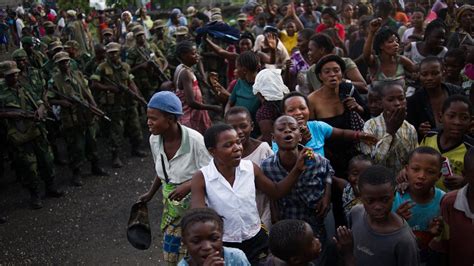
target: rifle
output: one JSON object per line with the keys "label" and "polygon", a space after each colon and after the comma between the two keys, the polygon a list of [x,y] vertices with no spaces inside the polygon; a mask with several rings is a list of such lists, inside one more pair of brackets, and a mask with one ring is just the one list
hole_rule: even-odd
{"label": "rifle", "polygon": [[75,95],[71,96],[69,96],[57,90],[51,88],[48,90],[50,90],[58,95],[62,98],[71,102],[79,104],[79,105],[88,110],[94,114],[110,122],[111,120],[105,113],[105,112],[87,102],[82,101],[80,98]]}
{"label": "rifle", "polygon": [[139,49],[137,47],[137,50],[140,55],[145,61],[150,62],[152,63],[154,70],[158,72],[158,78],[160,83],[163,83],[170,80],[166,74],[162,71],[160,66],[158,64],[155,59],[155,54],[153,53],[149,56],[147,55]]}
{"label": "rifle", "polygon": [[[35,117],[35,112],[31,111],[29,111],[17,108],[0,108],[0,116],[1,118],[1,114],[13,114],[18,116],[19,117],[30,119],[34,119]],[[53,118],[49,117],[45,117],[40,121],[44,121],[48,120],[51,121],[55,121]]]}
{"label": "rifle", "polygon": [[131,95],[134,98],[146,106],[148,105],[148,102],[142,96],[137,93],[133,91],[128,87],[123,85],[123,84],[116,82],[109,78],[105,76],[103,77],[106,82],[107,82],[116,87],[121,91],[124,91]]}

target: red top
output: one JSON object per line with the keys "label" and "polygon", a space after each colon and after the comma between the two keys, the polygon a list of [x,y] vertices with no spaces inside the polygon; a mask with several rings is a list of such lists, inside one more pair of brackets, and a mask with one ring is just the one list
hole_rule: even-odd
{"label": "red top", "polygon": [[[334,27],[337,31],[338,35],[343,42],[345,39],[345,30],[343,25],[339,23],[336,23]],[[323,31],[327,29],[328,28],[326,24],[322,23],[320,24],[319,24],[315,31],[318,33]]]}

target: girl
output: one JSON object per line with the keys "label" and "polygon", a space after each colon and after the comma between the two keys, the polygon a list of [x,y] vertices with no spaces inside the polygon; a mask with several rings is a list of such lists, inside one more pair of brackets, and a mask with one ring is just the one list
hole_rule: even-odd
{"label": "girl", "polygon": [[441,111],[441,122],[444,128],[438,132],[429,132],[420,143],[420,146],[428,146],[440,151],[442,155],[448,159],[446,167],[450,169],[451,173],[444,174],[437,183],[437,187],[445,190],[452,190],[461,188],[466,183],[462,177],[463,159],[465,154],[474,144],[473,139],[468,136],[469,130],[471,123],[471,118],[473,114],[472,105],[467,97],[460,95],[452,95],[443,104]]}
{"label": "girl", "polygon": [[[250,136],[253,129],[253,123],[249,111],[243,107],[231,107],[225,115],[225,122],[233,127],[237,133],[240,139],[243,148],[242,153],[243,160],[249,160],[258,165],[260,165],[262,161],[274,153],[268,144],[269,143],[255,139]],[[257,208],[262,222],[269,230],[271,226],[271,217],[269,200],[262,192],[257,190],[256,197]]]}
{"label": "girl", "polygon": [[430,22],[426,28],[423,41],[419,42],[412,42],[407,45],[405,49],[404,54],[407,58],[411,59],[415,64],[419,64],[425,58],[429,56],[435,56],[442,59],[448,50],[444,45],[445,41],[446,29],[445,30],[446,25],[440,20],[435,20]]}
{"label": "girl", "polygon": [[255,201],[255,189],[257,188],[273,199],[277,199],[289,193],[296,182],[305,169],[304,162],[308,148],[303,149],[299,156],[295,165],[286,178],[276,184],[265,176],[260,168],[252,162],[247,160],[241,160],[243,148],[238,134],[230,125],[222,124],[213,126],[207,130],[204,137],[206,146],[214,159],[208,165],[195,173],[192,180],[192,208],[200,208],[206,205],[216,210],[225,219],[223,240],[226,246],[236,247],[244,251],[252,265],[258,264],[259,259],[266,257],[268,246],[268,236],[262,228]]}
{"label": "girl", "polygon": [[321,16],[322,22],[317,28],[316,26],[316,32],[319,33],[324,31],[329,30],[335,31],[337,36],[340,40],[343,43],[345,39],[345,30],[343,25],[339,23],[339,17],[338,17],[336,12],[333,8],[329,7],[327,7],[321,12]]}
{"label": "girl", "polygon": [[[400,80],[404,83],[403,78],[404,80],[406,72],[416,72],[416,66],[411,60],[404,56],[399,56],[399,37],[397,33],[388,27],[385,27],[379,30],[382,24],[382,18],[378,18],[372,20],[369,24],[369,31],[367,39],[364,46],[363,53],[364,59],[369,67],[372,83],[375,87],[379,81],[394,80]],[[375,50],[375,54],[372,53],[372,49]]]}
{"label": "girl", "polygon": [[181,226],[183,233],[183,244],[186,246],[189,256],[184,258],[179,262],[178,266],[186,266],[190,265],[194,266],[213,265],[242,266],[250,265],[244,253],[239,249],[227,247],[223,247],[222,236],[223,236],[224,224],[222,217],[212,209],[208,208],[199,208],[189,210],[182,219]]}
{"label": "girl", "polygon": [[408,45],[411,41],[415,41],[417,39],[423,39],[424,31],[424,20],[426,15],[426,11],[422,8],[420,7],[416,7],[413,11],[410,18],[411,23],[412,27],[407,29],[403,34],[401,41],[402,45]]}

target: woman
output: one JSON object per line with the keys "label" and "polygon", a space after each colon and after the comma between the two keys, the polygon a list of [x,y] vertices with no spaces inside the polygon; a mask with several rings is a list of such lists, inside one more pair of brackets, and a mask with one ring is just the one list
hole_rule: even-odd
{"label": "woman", "polygon": [[405,46],[412,41],[417,40],[422,40],[424,35],[424,22],[426,14],[426,12],[423,8],[419,7],[416,7],[413,11],[410,17],[410,19],[412,27],[405,30],[402,37],[401,41],[403,46]]}
{"label": "woman", "polygon": [[182,124],[192,128],[202,133],[211,126],[211,120],[208,113],[208,110],[212,110],[216,112],[221,112],[221,107],[217,105],[212,105],[204,104],[202,100],[202,94],[196,77],[193,72],[192,66],[198,63],[199,59],[199,54],[197,53],[195,45],[189,41],[181,41],[176,47],[176,55],[182,62],[176,69],[173,80],[176,87],[176,94],[180,99],[182,101],[184,114],[180,118],[179,120]]}
{"label": "woman", "polygon": [[196,131],[178,123],[178,118],[183,114],[180,99],[171,92],[163,91],[155,94],[148,103],[147,116],[147,124],[151,133],[150,144],[155,166],[156,176],[152,185],[148,192],[139,197],[139,201],[147,202],[151,200],[159,188],[162,186],[163,200],[163,213],[160,227],[163,232],[163,253],[165,262],[174,266],[186,253],[181,246],[181,233],[180,222],[184,213],[189,207],[189,193],[191,189],[191,176],[201,168],[209,164],[211,158],[206,149],[202,135]]}
{"label": "woman", "polygon": [[453,33],[449,40],[447,47],[449,50],[463,46],[468,47],[474,45],[474,40],[472,36],[473,25],[474,19],[474,7],[470,5],[465,4],[459,8],[456,13],[456,21],[459,26],[457,32]]}
{"label": "woman", "polygon": [[[379,30],[382,24],[382,18],[378,18],[372,20],[369,24],[369,33],[363,49],[363,56],[365,61],[369,67],[372,85],[376,86],[378,81],[399,80],[404,83],[405,76],[406,72],[416,72],[417,69],[415,64],[411,60],[404,56],[399,55],[399,35],[387,26]],[[373,55],[372,49],[376,51]]]}
{"label": "woman", "polygon": [[358,25],[357,19],[354,19],[353,14],[354,16],[354,8],[353,4],[349,2],[346,2],[342,4],[340,16],[341,23],[344,27],[345,31],[345,36],[348,36],[350,32],[350,28]]}
{"label": "woman", "polygon": [[316,32],[318,33],[329,30],[330,29],[336,31],[337,35],[341,41],[342,42],[344,42],[345,38],[345,30],[343,25],[339,23],[339,17],[338,17],[336,12],[333,8],[329,7],[324,9],[321,13],[322,23],[316,28]]}
{"label": "woman", "polygon": [[444,45],[445,41],[446,32],[445,25],[441,20],[435,20],[430,22],[426,28],[423,41],[419,42],[413,42],[409,43],[405,49],[404,55],[416,64],[419,64],[425,58],[429,56],[435,56],[442,59],[448,50]]}
{"label": "woman", "polygon": [[[327,55],[334,54],[335,47],[333,42],[329,36],[325,34],[317,34],[312,36],[308,44],[308,56],[310,59],[310,64],[312,64],[307,73],[307,78],[310,92],[318,89],[321,87],[321,83],[316,74],[315,73],[315,67],[317,62],[323,57]],[[345,63],[345,67],[344,78],[350,80],[355,87],[359,93],[365,94],[368,90],[367,88],[367,84],[358,69],[356,64],[349,58],[343,57]]]}

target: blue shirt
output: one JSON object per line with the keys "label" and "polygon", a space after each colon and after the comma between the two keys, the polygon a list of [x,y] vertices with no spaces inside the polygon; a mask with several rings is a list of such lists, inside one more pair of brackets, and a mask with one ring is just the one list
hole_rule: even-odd
{"label": "blue shirt", "polygon": [[[248,260],[244,252],[239,249],[227,247],[223,247],[224,251],[224,261],[226,266],[249,266],[251,265]],[[183,258],[178,264],[178,266],[187,266],[189,265],[185,258]]]}
{"label": "blue shirt", "polygon": [[[307,121],[307,127],[312,137],[305,145],[307,147],[312,148],[314,152],[322,156],[325,156],[324,150],[325,140],[331,137],[333,129],[333,127],[326,123],[321,121]],[[272,150],[277,154],[278,148],[276,143],[272,141]]]}
{"label": "blue shirt", "polygon": [[[429,203],[423,204],[415,204],[411,210],[413,216],[407,221],[413,231],[427,231],[431,220],[441,215],[440,208],[440,202],[445,192],[435,187],[435,194],[433,198]],[[401,194],[397,191],[392,208],[392,211],[395,212],[401,204],[407,201],[413,201],[409,193]]]}

